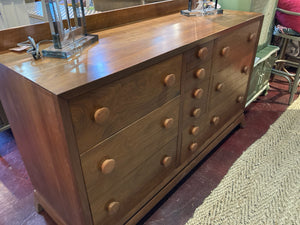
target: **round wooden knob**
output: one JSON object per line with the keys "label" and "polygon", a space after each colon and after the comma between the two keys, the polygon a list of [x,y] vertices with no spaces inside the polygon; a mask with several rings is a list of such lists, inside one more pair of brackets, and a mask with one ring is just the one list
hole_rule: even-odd
{"label": "round wooden knob", "polygon": [[114,170],[115,166],[115,160],[113,159],[108,159],[104,160],[103,162],[101,162],[99,166],[102,173],[104,174],[108,174],[112,172]]}
{"label": "round wooden knob", "polygon": [[190,131],[192,135],[197,136],[199,134],[200,130],[201,129],[197,126],[193,126],[191,129],[191,131]]}
{"label": "round wooden knob", "polygon": [[215,125],[218,125],[220,121],[220,117],[219,116],[215,116],[211,119],[211,123]]}
{"label": "round wooden knob", "polygon": [[218,91],[221,91],[224,87],[224,83],[218,83],[216,87],[217,92]]}
{"label": "round wooden knob", "polygon": [[120,207],[120,202],[114,201],[112,202],[110,202],[107,206],[107,210],[109,215],[114,215],[119,211]]}
{"label": "round wooden knob", "polygon": [[244,66],[242,69],[242,73],[248,74],[249,68],[248,66]]}
{"label": "round wooden knob", "polygon": [[168,156],[166,156],[162,159],[161,164],[165,167],[169,167],[171,165],[172,161],[172,157]]}
{"label": "round wooden knob", "polygon": [[256,33],[251,33],[248,37],[248,41],[250,42],[255,39],[256,35]]}
{"label": "round wooden knob", "polygon": [[197,70],[195,74],[195,77],[201,80],[205,78],[206,72],[204,68],[201,68]]}
{"label": "round wooden knob", "polygon": [[102,108],[97,109],[94,114],[94,119],[97,124],[102,124],[108,120],[110,114],[110,110],[106,107],[102,107]]}
{"label": "round wooden knob", "polygon": [[202,59],[200,60],[205,60],[207,58],[208,54],[208,48],[206,47],[204,47],[200,49],[197,54],[198,58]]}
{"label": "round wooden knob", "polygon": [[238,96],[237,98],[237,102],[240,103],[242,103],[244,100],[244,96]]}
{"label": "round wooden knob", "polygon": [[230,51],[230,47],[227,46],[225,47],[221,50],[221,55],[225,57],[228,57]]}
{"label": "round wooden knob", "polygon": [[166,129],[167,129],[173,126],[174,122],[174,119],[172,118],[168,118],[164,120],[163,125]]}
{"label": "round wooden knob", "polygon": [[196,151],[198,147],[198,143],[195,142],[189,145],[189,149],[191,152],[195,152]]}
{"label": "round wooden knob", "polygon": [[165,86],[170,87],[174,85],[176,81],[176,77],[175,74],[170,74],[168,75],[164,78],[164,82]]}
{"label": "round wooden knob", "polygon": [[192,112],[192,116],[196,118],[198,118],[199,117],[201,113],[201,109],[199,108],[195,108]]}
{"label": "round wooden knob", "polygon": [[204,91],[202,91],[204,90],[200,88],[195,90],[194,89],[193,95],[195,98],[200,99],[202,96]]}

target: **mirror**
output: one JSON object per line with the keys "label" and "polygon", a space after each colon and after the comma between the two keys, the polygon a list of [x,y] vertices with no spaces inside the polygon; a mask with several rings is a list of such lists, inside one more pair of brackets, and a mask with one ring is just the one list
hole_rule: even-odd
{"label": "mirror", "polygon": [[[26,25],[41,23],[47,21],[47,17],[45,7],[44,0],[0,0],[0,30]],[[169,0],[83,0],[85,7],[85,16],[89,15],[103,12],[113,10],[135,6],[150,4],[158,2],[167,1]],[[61,11],[64,12],[64,0],[57,0],[57,1],[61,8]],[[66,15],[62,14],[62,18],[66,20]],[[72,9],[70,4],[70,8],[71,16],[72,19]],[[72,0],[67,0],[68,3],[72,3]]]}

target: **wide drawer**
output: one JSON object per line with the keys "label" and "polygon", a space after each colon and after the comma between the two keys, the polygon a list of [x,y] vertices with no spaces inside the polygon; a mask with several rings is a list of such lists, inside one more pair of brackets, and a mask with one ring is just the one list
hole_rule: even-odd
{"label": "wide drawer", "polygon": [[[137,167],[144,161],[172,139],[178,135],[178,125],[179,103],[180,98],[178,97],[171,101],[142,118],[114,135],[99,144],[90,150],[81,155],[81,159],[85,182],[88,191],[94,189],[92,188],[106,190],[110,188],[127,174],[129,173]],[[104,173],[101,169],[105,170],[101,164],[105,165],[105,160],[108,160],[113,158],[115,165],[110,173]]]}
{"label": "wide drawer", "polygon": [[[176,159],[177,137],[176,137],[164,146],[157,152],[148,157],[146,160],[128,174],[119,179],[112,187],[105,191],[101,188],[103,184],[99,183],[99,187],[88,191],[88,195],[94,223],[98,225],[113,225],[122,224],[133,215],[163,187],[169,180],[168,175],[176,168]],[[127,164],[131,164],[132,160],[127,162]]]}
{"label": "wide drawer", "polygon": [[75,133],[80,153],[82,153],[116,132],[132,123],[170,100],[180,94],[180,77],[181,73],[182,55],[177,56],[143,70],[117,81],[89,92],[70,101],[70,106]]}

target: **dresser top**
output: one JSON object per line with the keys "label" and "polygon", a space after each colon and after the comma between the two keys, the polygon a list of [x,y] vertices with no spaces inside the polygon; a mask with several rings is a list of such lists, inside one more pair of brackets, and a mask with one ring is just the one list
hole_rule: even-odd
{"label": "dresser top", "polygon": [[[29,55],[25,53],[4,53],[0,55],[0,63],[16,72],[52,93],[56,95],[61,95],[68,98],[81,93],[95,85],[104,84],[150,65],[154,64],[168,57],[178,54],[199,44],[206,42],[222,35],[249,22],[253,19],[263,19],[262,15],[257,13],[224,10],[224,14],[204,16],[202,17],[186,17],[178,13],[102,31],[96,33],[99,37],[99,41],[91,46],[83,50],[79,56],[75,56],[68,59],[44,58],[36,61]],[[0,80],[2,67],[0,64]]]}

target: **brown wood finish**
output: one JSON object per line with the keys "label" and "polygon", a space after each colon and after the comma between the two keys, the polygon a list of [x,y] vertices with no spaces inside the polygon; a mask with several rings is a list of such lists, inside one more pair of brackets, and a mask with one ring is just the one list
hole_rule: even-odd
{"label": "brown wood finish", "polygon": [[174,169],[173,173],[169,175],[172,176],[173,174],[173,179],[168,183],[164,187],[164,189],[160,190],[153,199],[150,200],[145,207],[144,207],[139,211],[137,213],[126,225],[133,225],[137,223],[141,218],[167,194],[171,191],[173,187],[189,173],[208,153],[237,126],[244,122],[244,117],[242,113],[237,117],[232,118],[224,125],[223,129],[218,130],[211,138],[207,139],[205,143],[199,149],[202,151],[198,151],[194,154],[190,154],[190,158],[186,160],[187,164],[182,165],[175,170]]}
{"label": "brown wood finish", "polygon": [[[8,53],[0,55],[0,74],[0,96],[9,114],[9,118],[27,168],[37,192],[37,205],[41,205],[60,224],[88,224],[103,225],[134,224],[169,191],[215,146],[236,126],[243,121],[244,96],[246,92],[249,75],[242,72],[244,67],[252,68],[262,20],[262,16],[256,13],[225,11],[224,15],[215,15],[204,17],[186,17],[176,14],[124,26],[100,32],[102,37],[99,42],[84,50],[81,55],[67,60],[46,58],[35,62],[27,56]],[[243,54],[236,53],[236,46],[231,43],[240,43],[242,37]],[[230,49],[227,58],[221,56],[222,49],[228,45]],[[205,68],[205,76],[201,79],[197,79],[197,71]],[[208,48],[204,58],[198,57],[199,49]],[[219,93],[215,88],[219,82],[225,84]],[[256,34],[252,40],[247,40],[252,33]],[[194,90],[201,90],[199,96]]]}
{"label": "brown wood finish", "polygon": [[[82,153],[119,130],[125,127],[175,97],[180,94],[180,77],[182,56],[178,55],[151,67],[140,71],[108,85],[104,87],[96,89],[70,101],[71,112],[76,135],[80,152]],[[100,124],[94,121],[90,116],[94,111],[99,112],[98,106],[102,111],[105,108],[109,109],[109,115],[105,112],[105,122]],[[171,79],[173,85],[167,86],[164,82],[166,77]]]}
{"label": "brown wood finish", "polygon": [[[185,53],[187,60],[187,71],[191,71],[193,69],[198,69],[194,71],[195,75],[197,74],[199,68],[204,68],[205,70],[209,70],[210,68],[211,59],[213,51],[213,43],[212,41],[210,42],[204,43],[199,46],[197,46],[194,48],[190,50]],[[199,55],[199,54],[202,56],[201,58]]]}
{"label": "brown wood finish", "polygon": [[[99,42],[88,48],[83,51],[80,56],[75,56],[67,60],[60,59],[46,58],[38,61],[34,61],[31,56],[25,54],[9,53],[1,55],[0,62],[54,94],[63,96],[69,98],[76,96],[96,87],[127,76],[133,72],[145,68],[184,51],[200,45],[226,33],[232,31],[250,23],[252,18],[260,19],[259,15],[251,12],[225,11],[223,15],[215,15],[208,17],[185,17],[177,13],[171,15],[158,18],[103,31],[98,33],[100,38]],[[154,38],[159,37],[159,40]]]}
{"label": "brown wood finish", "polygon": [[[207,80],[203,82],[200,82],[195,79],[193,79],[194,81],[195,82],[190,85],[190,90],[186,89],[186,93],[184,94],[185,100],[183,108],[184,119],[183,120],[183,126],[185,127],[192,121],[196,118],[201,118],[206,115],[208,107],[208,100],[210,89],[210,80]],[[194,97],[195,90],[197,90],[199,89],[203,90],[201,98],[198,99]]]}
{"label": "brown wood finish", "polygon": [[[104,191],[99,187],[100,190],[95,190],[89,193],[92,214],[93,214],[95,224],[109,224],[113,225],[118,224],[123,224],[125,219],[131,217],[139,208],[140,201],[148,201],[152,198],[154,193],[150,197],[148,194],[156,187],[160,187],[161,190],[165,184],[161,182],[167,178],[170,173],[175,169],[177,137],[164,146],[158,151],[151,155],[128,174],[119,179],[116,185],[114,185],[108,190]],[[112,200],[120,202],[120,209],[118,213],[113,216],[108,216],[104,206]],[[167,157],[172,157],[167,159],[168,166],[164,166],[163,162]],[[133,212],[129,211],[133,210]]]}
{"label": "brown wood finish", "polygon": [[[81,159],[86,185],[89,190],[97,192],[100,186],[103,191],[105,191],[110,188],[127,174],[128,174],[137,167],[140,163],[144,161],[175,137],[178,135],[178,122],[174,123],[173,127],[169,129],[164,129],[161,125],[161,120],[167,116],[172,116],[176,122],[178,120],[179,102],[179,98],[176,98],[175,100],[150,113],[150,114],[136,122],[130,126],[102,142],[98,145],[82,155]],[[97,165],[104,157],[113,158],[116,162],[116,169],[108,176],[104,175],[98,170]],[[141,137],[140,133],[144,133]]]}
{"label": "brown wood finish", "polygon": [[56,97],[45,90],[38,88],[35,84],[20,76],[13,71],[0,64],[1,78],[0,87],[1,91],[0,93],[1,101],[6,111],[17,143],[20,147],[23,160],[33,185],[43,200],[39,203],[48,202],[42,205],[57,222],[61,224],[92,224],[91,217],[89,210],[86,193],[78,191],[82,185],[84,185],[81,178],[81,184],[77,183],[76,177],[81,175],[73,172],[77,170],[73,166],[70,154],[76,154],[77,150],[68,148],[68,141],[65,134],[65,129],[59,106]]}

